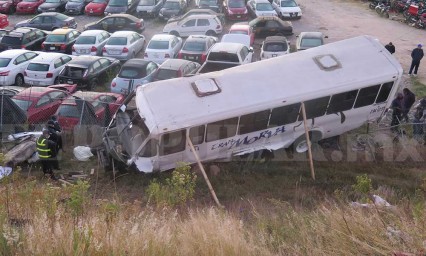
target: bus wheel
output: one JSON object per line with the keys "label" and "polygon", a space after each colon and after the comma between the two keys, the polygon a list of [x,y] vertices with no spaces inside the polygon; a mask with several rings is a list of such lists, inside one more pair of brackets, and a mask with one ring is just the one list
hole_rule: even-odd
{"label": "bus wheel", "polygon": [[302,135],[294,142],[293,147],[295,152],[299,153],[303,153],[307,151],[308,151],[308,143],[307,143],[305,135]]}

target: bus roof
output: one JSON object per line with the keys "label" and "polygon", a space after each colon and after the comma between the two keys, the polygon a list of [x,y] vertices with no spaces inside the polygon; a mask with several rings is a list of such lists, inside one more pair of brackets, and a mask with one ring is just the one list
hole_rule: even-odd
{"label": "bus roof", "polygon": [[136,93],[136,103],[140,114],[151,132],[160,133],[225,119],[270,108],[343,92],[356,88],[365,87],[391,81],[396,81],[402,76],[402,68],[399,63],[383,46],[379,41],[369,36],[359,36],[299,52],[293,53],[224,70],[195,76],[155,82],[139,87]]}

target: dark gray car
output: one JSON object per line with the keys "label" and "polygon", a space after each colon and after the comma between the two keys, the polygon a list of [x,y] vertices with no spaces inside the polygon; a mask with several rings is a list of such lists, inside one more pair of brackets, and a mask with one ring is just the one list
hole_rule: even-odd
{"label": "dark gray car", "polygon": [[77,28],[77,24],[74,18],[68,16],[60,13],[54,12],[47,12],[38,15],[31,19],[25,20],[20,22],[15,25],[15,28],[22,27],[30,27],[37,28],[43,30],[47,30],[51,31],[60,28],[64,27],[73,28]]}
{"label": "dark gray car", "polygon": [[48,12],[64,12],[65,10],[65,6],[67,2],[67,0],[47,0],[37,8],[39,13]]}
{"label": "dark gray car", "polygon": [[140,0],[136,10],[136,15],[139,17],[157,17],[161,8],[162,8],[164,4],[164,0]]}
{"label": "dark gray car", "polygon": [[76,14],[74,15],[83,14],[86,6],[87,5],[93,0],[68,0],[68,1],[65,7],[65,11],[66,13],[71,15]]}
{"label": "dark gray car", "polygon": [[105,15],[112,14],[119,14],[123,13],[127,14],[131,14],[135,12],[138,4],[138,0],[110,0],[104,12]]}
{"label": "dark gray car", "polygon": [[169,20],[170,18],[184,14],[186,10],[186,2],[181,0],[167,0],[159,12],[159,18],[163,20]]}

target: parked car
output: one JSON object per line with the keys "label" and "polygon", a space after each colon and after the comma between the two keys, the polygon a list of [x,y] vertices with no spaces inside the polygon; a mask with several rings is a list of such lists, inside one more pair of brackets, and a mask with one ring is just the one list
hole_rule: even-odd
{"label": "parked car", "polygon": [[17,4],[23,0],[3,0],[1,1],[0,2],[0,13],[11,14],[13,14],[16,10]]}
{"label": "parked car", "polygon": [[2,37],[10,32],[10,30],[2,29],[0,29],[0,41]]}
{"label": "parked car", "polygon": [[242,34],[226,34],[224,35],[223,35],[220,42],[241,43],[249,48],[251,48],[250,43],[250,36]]}
{"label": "parked car", "polygon": [[72,48],[72,55],[87,55],[102,56],[102,49],[106,43],[110,36],[110,34],[103,30],[89,30],[81,33],[78,37]]}
{"label": "parked car", "polygon": [[245,2],[245,0],[224,0],[223,3],[223,12],[225,15],[226,19],[234,21],[247,20],[249,19],[249,15]]}
{"label": "parked car", "polygon": [[215,15],[216,15],[223,25],[226,23],[224,15],[220,13],[217,13],[210,9],[191,9],[184,14],[180,16],[178,16],[170,17],[167,22],[169,23],[172,22],[180,21],[192,15],[204,14]]}
{"label": "parked car", "polygon": [[64,99],[66,99],[69,95],[75,91],[76,87],[75,85],[53,85],[55,86],[41,87],[31,87],[24,90],[12,97],[12,101],[13,101],[23,110],[27,113],[27,118],[29,123],[33,124],[38,123],[42,123],[48,120],[56,111]]}
{"label": "parked car", "polygon": [[167,0],[162,7],[159,12],[159,18],[166,21],[175,16],[178,16],[184,14],[186,10],[187,6],[187,4],[185,0]]}
{"label": "parked car", "polygon": [[231,34],[241,34],[250,36],[250,46],[253,46],[255,38],[255,34],[253,31],[253,27],[251,27],[248,23],[246,24],[242,24],[236,23],[238,24],[233,24],[230,28],[228,33]]}
{"label": "parked car", "polygon": [[11,49],[18,49],[37,50],[41,50],[41,46],[42,42],[46,39],[47,34],[43,31],[35,28],[28,28],[22,27],[11,31],[7,34],[2,37],[0,41],[0,51]]}
{"label": "parked car", "polygon": [[291,35],[293,34],[293,30],[292,23],[289,21],[283,21],[278,17],[259,17],[249,22],[249,24],[253,31],[255,35],[255,37],[263,37],[277,35]]}
{"label": "parked car", "polygon": [[139,17],[150,17],[154,18],[158,16],[160,10],[163,6],[164,4],[164,0],[140,0],[136,9],[136,15]]}
{"label": "parked car", "polygon": [[302,10],[294,0],[272,0],[272,4],[279,17],[283,19],[288,18],[293,18],[300,19],[302,16]]}
{"label": "parked car", "polygon": [[296,45],[296,49],[297,51],[304,50],[315,47],[320,46],[324,44],[324,38],[328,38],[328,36],[323,36],[325,35],[321,32],[302,32],[297,36]]}
{"label": "parked car", "polygon": [[44,3],[44,0],[23,0],[17,4],[16,11],[16,13],[21,14],[36,14],[39,6],[43,3]]}
{"label": "parked car", "polygon": [[119,72],[116,77],[112,80],[111,85],[111,92],[124,94],[128,94],[137,88],[137,87],[153,81],[153,76],[155,72],[159,66],[157,63],[147,60],[141,59],[130,59],[123,64]]}
{"label": "parked car", "polygon": [[197,8],[210,9],[218,13],[221,11],[221,8],[218,2],[218,0],[196,0],[196,2],[195,4]]}
{"label": "parked car", "polygon": [[10,25],[9,24],[8,16],[4,14],[0,14],[0,29],[2,29]]}
{"label": "parked car", "polygon": [[128,14],[113,14],[103,18],[98,21],[88,24],[84,26],[84,30],[88,30],[99,29],[107,31],[111,33],[124,30],[129,31],[134,31],[140,33],[144,32],[145,26],[144,19],[140,19]]}
{"label": "parked car", "polygon": [[19,86],[23,86],[24,82],[24,71],[28,65],[30,60],[31,60],[39,55],[39,53],[22,49],[15,49],[11,50],[7,50],[0,53],[0,85],[4,86],[13,85]]}
{"label": "parked car", "polygon": [[216,36],[222,33],[223,26],[218,18],[214,15],[209,15],[202,14],[198,15],[192,15],[178,22],[170,22],[165,25],[163,29],[163,33],[168,33],[179,37],[186,37],[190,35],[194,35],[199,34],[203,35]]}
{"label": "parked car", "polygon": [[218,40],[216,37],[201,35],[190,35],[186,40],[178,54],[178,58],[197,62],[201,64],[206,60],[207,54],[210,49]]}
{"label": "parked car", "polygon": [[147,45],[144,55],[144,59],[153,61],[160,64],[164,62],[167,59],[176,57],[178,53],[182,46],[182,39],[173,35],[162,34],[158,34],[153,36]]}
{"label": "parked car", "polygon": [[72,58],[68,55],[60,53],[45,53],[36,57],[30,61],[27,67],[24,72],[24,80],[26,84],[33,86],[46,86],[60,83],[59,82],[58,75],[66,63],[68,63]]}
{"label": "parked car", "polygon": [[145,38],[144,36],[132,31],[118,31],[113,33],[106,43],[103,49],[103,56],[116,58],[120,60],[128,60],[134,58],[142,50],[145,43]]}
{"label": "parked car", "polygon": [[94,0],[87,5],[86,4],[85,10],[85,14],[91,16],[99,16],[104,15],[104,12],[108,4],[109,0]]}
{"label": "parked car", "polygon": [[[87,92],[78,91],[63,101],[57,110],[55,114],[60,125],[65,130],[71,130],[82,121],[84,125],[84,120],[80,119],[93,119],[91,123],[95,123],[105,127],[108,124],[114,114],[124,101],[125,99],[124,95],[106,92]],[[77,103],[82,105],[83,101],[88,102],[85,106],[91,109],[82,114],[82,107],[78,107]],[[84,116],[84,114],[90,115],[92,116]]]}
{"label": "parked car", "polygon": [[164,80],[181,77],[195,75],[196,73],[199,69],[201,65],[199,63],[181,59],[168,59],[162,64],[160,66],[154,75],[153,80],[154,81]]}
{"label": "parked car", "polygon": [[26,20],[19,22],[15,25],[15,28],[22,27],[31,27],[50,31],[54,30],[58,28],[66,27],[71,28],[77,28],[77,24],[74,18],[65,15],[60,13],[54,12],[43,13],[38,15],[31,19]]}
{"label": "parked car", "polygon": [[284,55],[289,53],[290,51],[290,47],[289,43],[286,38],[287,37],[281,36],[269,36],[271,37],[266,37],[266,38],[263,43],[262,43],[260,56],[261,60],[270,58]]}
{"label": "parked car", "polygon": [[59,78],[59,83],[73,84],[77,84],[78,88],[84,88],[90,90],[94,89],[105,82],[111,77],[116,75],[120,68],[120,61],[116,59],[104,57],[92,56],[78,56],[74,58],[74,59],[67,63],[60,73]]}
{"label": "parked car", "polygon": [[45,0],[45,2],[41,4],[38,8],[38,12],[40,13],[47,12],[60,12],[60,13],[65,11],[65,5],[67,4],[67,0]]}
{"label": "parked car", "polygon": [[42,50],[45,51],[52,51],[66,53],[71,54],[72,52],[72,47],[80,33],[78,30],[72,29],[57,29],[47,36],[45,41],[42,44]]}
{"label": "parked car", "polygon": [[65,13],[72,15],[84,14],[85,7],[93,0],[68,0],[65,7]]}
{"label": "parked car", "polygon": [[249,12],[254,18],[258,17],[269,16],[278,16],[277,12],[276,12],[271,4],[268,0],[249,0],[247,3],[247,8]]}
{"label": "parked car", "polygon": [[105,15],[112,14],[120,14],[124,13],[131,14],[135,12],[138,4],[138,0],[110,0],[104,12]]}

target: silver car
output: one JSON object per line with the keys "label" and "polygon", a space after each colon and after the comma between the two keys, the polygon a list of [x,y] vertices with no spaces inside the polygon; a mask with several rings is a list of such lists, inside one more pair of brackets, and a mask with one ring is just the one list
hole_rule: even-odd
{"label": "silver car", "polygon": [[110,36],[109,32],[102,30],[89,30],[83,32],[77,39],[72,49],[72,55],[85,55],[102,56],[102,50]]}
{"label": "silver car", "polygon": [[118,31],[113,33],[106,43],[103,49],[103,56],[112,57],[121,60],[128,60],[133,58],[142,50],[145,43],[145,38],[144,36],[132,31]]}

